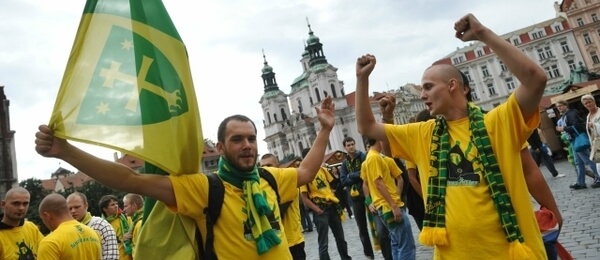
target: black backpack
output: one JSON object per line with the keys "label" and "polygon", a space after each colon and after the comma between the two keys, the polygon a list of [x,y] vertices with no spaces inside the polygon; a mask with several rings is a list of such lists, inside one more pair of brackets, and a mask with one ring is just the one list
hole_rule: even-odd
{"label": "black backpack", "polygon": [[[220,214],[224,200],[224,186],[222,181],[217,174],[207,174],[209,184],[208,207],[203,210],[206,217],[206,244],[204,245],[203,240],[198,227],[196,227],[196,237],[198,249],[201,259],[206,260],[217,260],[214,248],[214,235],[213,228]],[[277,183],[273,175],[268,171],[263,168],[258,168],[260,178],[264,179],[271,187],[274,191],[277,197],[277,201],[279,205],[281,219],[283,219],[292,201],[281,203]]]}

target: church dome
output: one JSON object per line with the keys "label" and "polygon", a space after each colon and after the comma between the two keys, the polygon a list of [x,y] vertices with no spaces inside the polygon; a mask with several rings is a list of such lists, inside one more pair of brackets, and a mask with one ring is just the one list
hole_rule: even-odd
{"label": "church dome", "polygon": [[310,31],[308,39],[306,41],[308,45],[311,45],[319,43],[320,39],[311,32]]}
{"label": "church dome", "polygon": [[262,69],[262,73],[265,74],[273,72],[273,68],[270,66],[265,62],[263,67]]}

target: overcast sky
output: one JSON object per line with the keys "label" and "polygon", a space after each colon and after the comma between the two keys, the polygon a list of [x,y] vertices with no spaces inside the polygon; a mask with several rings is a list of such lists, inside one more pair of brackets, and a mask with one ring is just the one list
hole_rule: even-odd
{"label": "overcast sky", "polygon": [[[355,91],[354,63],[357,57],[368,52],[377,56],[378,64],[371,78],[371,91],[383,91],[396,88],[407,83],[419,83],[423,70],[432,63],[466,44],[454,38],[453,23],[467,12],[475,14],[481,22],[500,35],[556,17],[553,2],[549,0],[482,0],[466,1],[430,0],[405,1],[391,0],[369,1],[344,0],[268,1],[264,0],[244,1],[221,0],[209,1],[164,0],[165,5],[189,52],[190,64],[199,104],[204,137],[215,140],[218,123],[226,116],[239,113],[247,115],[257,123],[259,140],[264,139],[261,108],[258,102],[264,91],[261,76],[263,61],[261,49],[265,50],[267,60],[274,69],[279,88],[288,94],[293,80],[302,73],[300,59],[308,33],[306,18],[310,21],[314,34],[320,38],[328,62],[338,68],[339,79],[345,82],[345,94]],[[0,7],[0,84],[5,86],[5,93],[10,102],[11,129],[15,130],[17,168],[20,181],[32,177],[47,179],[59,166],[73,171],[73,167],[56,159],[43,158],[34,152],[34,137],[38,124],[48,124],[85,2],[81,0],[1,0]],[[76,145],[102,158],[112,159],[114,151],[87,145]],[[266,143],[259,141],[259,153],[266,153]]]}

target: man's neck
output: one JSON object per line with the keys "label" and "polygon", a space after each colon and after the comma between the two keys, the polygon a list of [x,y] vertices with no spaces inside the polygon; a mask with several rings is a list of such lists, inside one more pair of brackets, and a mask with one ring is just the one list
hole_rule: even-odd
{"label": "man's neck", "polygon": [[3,223],[10,226],[16,227],[20,225],[20,222],[23,220],[16,220],[10,219],[5,216],[2,219],[2,223]]}
{"label": "man's neck", "polygon": [[354,159],[356,155],[357,151],[356,150],[353,152],[348,152],[348,155],[350,159]]}

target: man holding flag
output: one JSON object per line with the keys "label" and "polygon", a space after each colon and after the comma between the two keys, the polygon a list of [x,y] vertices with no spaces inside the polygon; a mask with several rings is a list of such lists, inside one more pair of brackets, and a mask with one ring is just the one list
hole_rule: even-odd
{"label": "man holding flag", "polygon": [[[179,175],[199,172],[203,145],[202,132],[197,103],[186,49],[162,2],[158,0],[133,1],[125,0],[87,0],[57,98],[50,123],[56,136],[114,149],[144,160],[146,173],[156,173],[166,175]],[[170,212],[163,203],[155,203],[147,198],[142,228],[135,258],[144,259],[182,258],[195,254],[195,224],[194,219]],[[173,240],[161,234],[172,234],[180,239]]]}
{"label": "man holding flag", "polygon": [[[195,226],[205,230],[203,210],[208,204],[208,177],[199,173],[203,144],[201,124],[185,46],[160,0],[129,1],[125,0],[87,0],[49,126],[40,126],[36,142],[36,150],[43,156],[60,158],[107,186],[163,201],[146,208],[154,208],[143,223],[135,257],[141,259],[193,259],[199,251],[195,244]],[[224,204],[220,219],[214,227],[216,255],[222,259],[255,259],[264,257],[268,259],[290,259],[285,236],[281,233],[275,193],[265,182],[258,178],[256,166],[257,157],[256,126],[247,117],[237,115],[225,119],[219,128],[217,149],[221,155],[219,174],[225,186]],[[326,98],[317,110],[321,128],[309,155],[299,168],[280,169],[272,172],[277,182],[282,203],[296,197],[295,188],[311,181],[322,161],[329,135],[334,123],[334,107],[331,98]],[[157,174],[140,174],[123,165],[97,158],[69,144],[65,139],[109,147],[145,160],[144,172]],[[266,196],[256,192],[260,188],[266,190]],[[247,227],[234,230],[230,227]]]}

